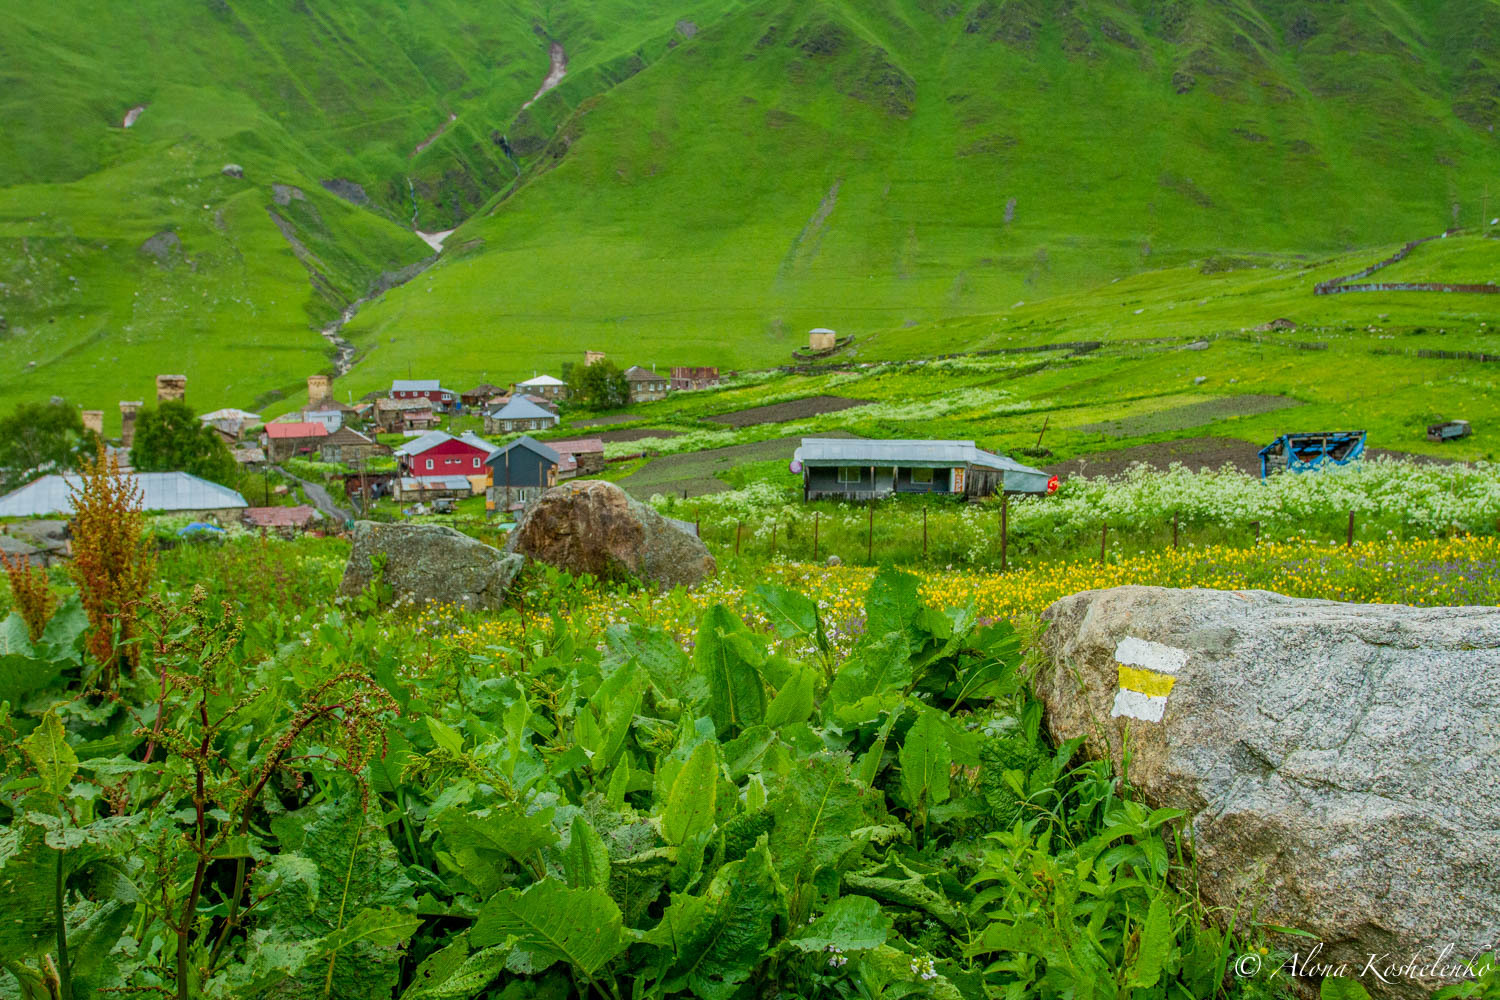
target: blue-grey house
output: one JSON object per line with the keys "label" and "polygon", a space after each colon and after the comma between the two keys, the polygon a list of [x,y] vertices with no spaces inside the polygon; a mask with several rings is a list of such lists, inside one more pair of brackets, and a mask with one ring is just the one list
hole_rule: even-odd
{"label": "blue-grey house", "polygon": [[492,453],[486,460],[489,475],[486,506],[488,510],[508,509],[515,503],[530,500],[557,483],[557,471],[562,458],[556,451],[525,434]]}
{"label": "blue-grey house", "polygon": [[1047,494],[1057,489],[1057,477],[979,448],[972,441],[840,439],[836,438],[805,438],[795,453],[790,469],[803,475],[804,499],[874,499],[896,493],[932,493],[971,497],[989,496],[998,492]]}

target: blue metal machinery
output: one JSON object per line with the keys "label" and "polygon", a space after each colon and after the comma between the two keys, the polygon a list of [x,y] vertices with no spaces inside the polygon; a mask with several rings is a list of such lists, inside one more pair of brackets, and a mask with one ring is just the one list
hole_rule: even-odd
{"label": "blue metal machinery", "polygon": [[1298,473],[1320,469],[1328,465],[1345,465],[1361,458],[1365,450],[1366,431],[1361,430],[1340,432],[1305,432],[1284,434],[1259,451],[1262,479],[1274,473],[1285,472]]}

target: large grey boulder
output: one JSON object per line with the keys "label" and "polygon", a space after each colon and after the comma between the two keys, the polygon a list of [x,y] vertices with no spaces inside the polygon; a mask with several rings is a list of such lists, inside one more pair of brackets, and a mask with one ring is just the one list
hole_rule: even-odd
{"label": "large grey boulder", "polygon": [[664,587],[692,584],[716,572],[716,564],[703,542],[608,481],[580,480],[553,487],[526,508],[507,542],[507,552],[518,553],[578,575],[588,574],[605,579],[640,579]]}
{"label": "large grey boulder", "polygon": [[1051,664],[1036,679],[1056,739],[1085,736],[1090,752],[1119,760],[1128,730],[1131,782],[1151,805],[1184,808],[1190,816],[1203,894],[1222,914],[1309,931],[1318,941],[1287,936],[1281,944],[1305,957],[1321,941],[1318,964],[1345,963],[1375,997],[1416,997],[1453,978],[1457,962],[1494,950],[1500,941],[1500,609],[1420,608],[1295,599],[1269,593],[1126,587],[1070,595],[1049,607],[1043,645]]}
{"label": "large grey boulder", "polygon": [[382,584],[391,587],[398,599],[409,595],[418,602],[428,599],[454,603],[469,609],[497,610],[504,606],[506,593],[524,561],[520,556],[508,555],[444,525],[408,525],[358,521],[354,527],[352,548],[339,591],[347,597],[363,592],[374,578],[376,559],[383,556]]}

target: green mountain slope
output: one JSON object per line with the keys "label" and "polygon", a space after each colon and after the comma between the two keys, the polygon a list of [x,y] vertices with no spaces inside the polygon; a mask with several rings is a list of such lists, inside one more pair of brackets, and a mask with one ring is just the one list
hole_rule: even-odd
{"label": "green mountain slope", "polygon": [[[1495,161],[1500,65],[1500,2],[1102,0],[1088,4],[1034,0],[694,0],[671,8],[625,0],[477,5],[451,0],[300,2],[277,7],[157,0],[127,7],[69,0],[59,13],[0,12],[0,128],[23,139],[0,150],[0,312],[0,388],[23,397],[62,392],[94,406],[141,393],[156,368],[186,369],[199,400],[251,402],[291,388],[330,357],[316,327],[430,253],[411,232],[460,226],[433,267],[364,307],[344,331],[361,355],[345,386],[360,392],[411,370],[461,382],[527,375],[602,348],[626,363],[751,365],[782,362],[815,324],[858,335],[913,327],[900,341],[939,351],[948,322],[1219,254],[1324,255],[1480,222]],[[555,43],[567,54],[567,76],[528,107]],[[138,248],[167,229],[182,243],[163,258]],[[125,109],[145,104],[131,129],[120,128]],[[219,173],[227,161],[244,166],[243,180]]]}

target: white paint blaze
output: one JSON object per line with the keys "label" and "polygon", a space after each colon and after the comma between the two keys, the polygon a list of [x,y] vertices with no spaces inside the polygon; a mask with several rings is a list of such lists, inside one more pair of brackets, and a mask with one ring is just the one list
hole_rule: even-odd
{"label": "white paint blaze", "polygon": [[1164,673],[1175,674],[1187,663],[1188,655],[1186,650],[1131,636],[1127,636],[1118,643],[1114,658],[1120,663]]}
{"label": "white paint blaze", "polygon": [[1163,718],[1167,702],[1167,696],[1153,696],[1123,688],[1117,692],[1110,717],[1124,716],[1158,724]]}

